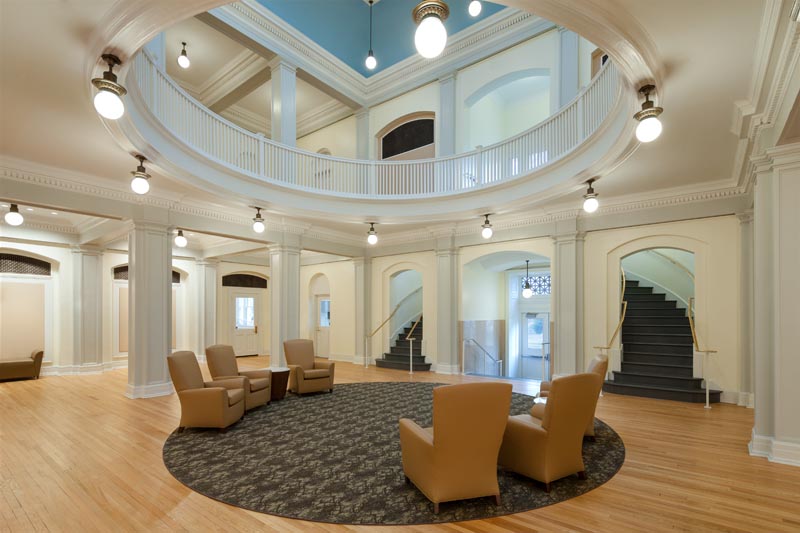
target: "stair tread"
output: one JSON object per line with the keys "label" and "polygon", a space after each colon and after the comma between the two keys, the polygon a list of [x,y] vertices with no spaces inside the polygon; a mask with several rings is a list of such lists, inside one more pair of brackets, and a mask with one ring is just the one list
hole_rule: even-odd
{"label": "stair tread", "polygon": [[[663,336],[678,337],[683,337],[687,336],[691,337],[691,333],[658,333],[640,332],[635,333],[630,334],[637,335]],[[623,325],[623,336],[625,333],[625,329]],[[686,327],[684,326],[677,326],[680,327]]]}
{"label": "stair tread", "polygon": [[612,371],[616,374],[622,374],[628,376],[636,376],[658,378],[679,379],[697,381],[702,381],[702,378],[691,377],[687,376],[675,376],[659,374],[653,374],[637,372],[617,371]]}
{"label": "stair tread", "polygon": [[[640,385],[616,383],[615,381],[607,380],[603,383],[615,386],[638,389],[652,389],[680,393],[705,394],[705,389],[691,389],[691,390],[660,386]],[[723,391],[712,389],[708,391],[713,394],[721,393]]]}
{"label": "stair tread", "polygon": [[[668,364],[652,363],[644,362],[626,361],[622,361],[623,364],[644,365],[652,367],[676,368],[685,369],[694,367],[691,365],[676,365]],[[658,355],[663,355],[662,353]]]}
{"label": "stair tread", "polygon": [[642,355],[653,355],[657,356],[678,357],[693,357],[693,354],[675,354],[669,353],[647,352],[628,350],[626,349],[623,354],[623,363],[624,361],[624,357],[629,354]]}

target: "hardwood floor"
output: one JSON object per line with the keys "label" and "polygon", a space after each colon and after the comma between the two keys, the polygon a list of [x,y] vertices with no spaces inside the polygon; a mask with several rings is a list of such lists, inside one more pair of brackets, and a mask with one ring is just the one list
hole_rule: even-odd
{"label": "hardwood floor", "polygon": [[[180,418],[177,396],[132,401],[123,396],[126,382],[125,369],[99,375],[48,377],[39,380],[0,383],[0,530],[7,531],[374,531],[375,527],[342,526],[290,520],[238,509],[194,493],[172,478],[163,465],[160,449]],[[607,484],[578,498],[534,511],[495,519],[434,526],[382,527],[380,531],[492,532],[605,531],[800,531],[800,468],[774,464],[746,454],[754,411],[720,403],[709,411],[698,405],[605,394],[598,403],[598,415],[621,435],[627,447],[627,459],[619,474]],[[336,363],[336,383],[367,381],[429,381],[453,383],[483,380],[470,377],[408,372]],[[240,359],[240,367],[259,368],[269,364],[266,357]],[[534,393],[537,386],[512,380],[516,392]]]}

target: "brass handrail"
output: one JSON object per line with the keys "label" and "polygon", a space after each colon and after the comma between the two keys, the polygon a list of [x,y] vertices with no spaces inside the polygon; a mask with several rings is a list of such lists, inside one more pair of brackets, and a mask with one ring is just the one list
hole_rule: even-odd
{"label": "brass handrail", "polygon": [[624,269],[620,266],[621,280],[622,280],[620,292],[620,302],[624,302],[624,294],[626,286],[626,275]]}
{"label": "brass handrail", "polygon": [[686,266],[665,254],[656,250],[650,249],[646,251],[652,253],[670,262],[682,270],[690,277],[694,283],[694,275]]}
{"label": "brass handrail", "polygon": [[693,315],[694,315],[694,297],[689,297],[689,304],[688,315],[694,346],[696,351],[702,353],[718,353],[718,350],[706,349],[701,349],[695,327]]}
{"label": "brass handrail", "polygon": [[416,340],[415,338],[413,339],[412,338],[411,336],[419,323],[422,319],[422,315],[420,315],[420,316],[414,324],[408,334],[406,338],[406,340],[412,340]]}
{"label": "brass handrail", "polygon": [[398,310],[400,306],[400,304],[398,304],[387,318],[371,333],[365,336],[368,338],[371,338],[395,315]]}
{"label": "brass handrail", "polygon": [[605,346],[594,346],[595,349],[605,350],[609,350],[613,344],[621,328],[625,318],[628,304],[628,302],[623,300],[623,306],[621,316],[614,332],[607,345]]}

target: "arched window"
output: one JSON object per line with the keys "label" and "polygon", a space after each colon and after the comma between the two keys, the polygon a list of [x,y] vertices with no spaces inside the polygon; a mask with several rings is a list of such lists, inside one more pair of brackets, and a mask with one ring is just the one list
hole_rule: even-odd
{"label": "arched window", "polygon": [[423,111],[409,114],[392,121],[377,134],[379,153],[380,159],[423,159],[435,157],[434,132],[434,112]]}
{"label": "arched window", "polygon": [[233,287],[256,288],[267,289],[267,279],[258,276],[247,274],[230,274],[222,277],[222,285],[226,287]]}
{"label": "arched window", "polygon": [[30,257],[14,254],[4,253],[0,253],[0,273],[26,274],[28,275],[51,276],[51,265],[49,262]]}
{"label": "arched window", "polygon": [[[129,280],[129,269],[128,265],[122,265],[113,269],[113,280]],[[172,270],[172,283],[181,283],[181,275],[179,271]]]}

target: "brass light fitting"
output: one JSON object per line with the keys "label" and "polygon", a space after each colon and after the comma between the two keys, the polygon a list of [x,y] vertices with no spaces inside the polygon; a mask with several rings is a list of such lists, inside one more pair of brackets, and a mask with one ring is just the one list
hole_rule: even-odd
{"label": "brass light fitting", "polygon": [[650,98],[650,93],[656,90],[655,85],[649,84],[640,88],[638,92],[644,95],[645,100],[642,104],[642,109],[633,116],[639,122],[651,117],[658,117],[663,112],[663,108],[655,106],[653,101]]}
{"label": "brass light fitting", "polygon": [[412,11],[412,17],[417,26],[426,16],[436,16],[443,22],[449,15],[449,7],[443,0],[422,0]]}

